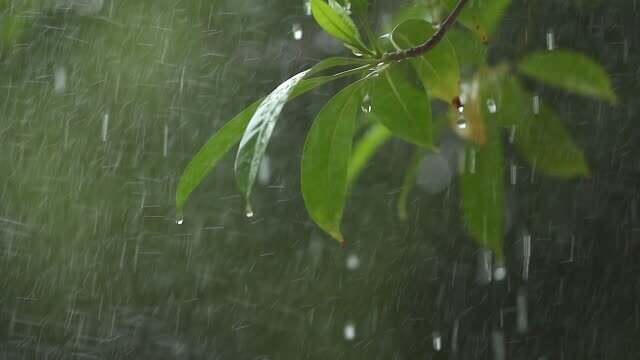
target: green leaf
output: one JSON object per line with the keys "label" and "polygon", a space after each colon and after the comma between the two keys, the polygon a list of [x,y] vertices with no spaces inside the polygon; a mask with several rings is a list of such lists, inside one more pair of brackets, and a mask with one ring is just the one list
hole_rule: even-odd
{"label": "green leaf", "polygon": [[303,152],[301,176],[302,192],[305,204],[310,215],[320,228],[342,243],[344,239],[340,230],[340,226],[347,193],[347,176],[356,116],[358,112],[360,103],[359,91],[363,81],[359,81],[347,87],[331,99],[320,112],[308,134]]}
{"label": "green leaf", "polygon": [[427,152],[425,149],[417,148],[412,157],[406,170],[401,192],[400,192],[397,203],[397,211],[399,219],[403,221],[407,220],[407,205],[408,197],[416,182],[416,179],[419,167]]}
{"label": "green leaf", "polygon": [[[194,157],[184,171],[180,178],[176,192],[176,204],[179,217],[183,210],[184,206],[190,195],[206,176],[229,150],[239,142],[249,122],[264,99],[264,98],[253,104],[237,115],[215,134],[207,142]],[[347,75],[349,71],[331,76],[324,76],[305,80],[299,83],[290,95],[289,100],[301,95],[314,88],[341,77]],[[351,64],[363,64],[359,59],[339,58],[330,58],[319,63],[310,69],[308,74],[314,74],[332,67],[345,66]]]}
{"label": "green leaf", "polygon": [[469,144],[465,155],[465,168],[460,182],[464,217],[466,221],[468,231],[478,243],[492,250],[498,259],[502,259],[502,244],[504,233],[504,179],[503,156],[500,135],[497,127],[494,122],[487,121],[487,143],[482,148]]}
{"label": "green leaf", "polygon": [[358,29],[346,10],[334,0],[329,0],[329,4],[322,0],[311,0],[312,13],[316,21],[326,32],[347,44],[358,49],[362,52],[368,52],[368,50],[362,42]]}
{"label": "green leaf", "polygon": [[428,95],[424,89],[420,89],[411,83],[406,77],[401,66],[392,64],[388,69],[381,71],[373,81],[370,94],[372,110],[368,116],[384,125],[394,134],[410,142],[427,147],[433,147],[433,135],[431,105]]}
{"label": "green leaf", "polygon": [[[419,57],[412,59],[411,62],[422,81],[425,88],[428,89],[430,94],[447,102],[450,103],[459,96],[460,72],[457,57],[454,49],[450,42],[445,38],[442,42],[431,51]],[[409,19],[398,25],[392,33],[391,39],[398,50],[402,50],[415,47],[425,42],[435,34],[436,30],[433,25],[424,20],[416,19]]]}
{"label": "green leaf", "polygon": [[[466,27],[472,30],[485,44],[489,42],[491,37],[494,33],[503,17],[506,10],[510,4],[512,0],[472,0],[462,12],[460,16],[459,21]],[[459,0],[444,0],[447,7],[451,10],[458,4]]]}
{"label": "green leaf", "polygon": [[473,65],[480,65],[486,63],[487,46],[478,40],[476,37],[472,36],[471,32],[463,28],[453,28],[447,33],[446,37],[450,42],[456,53],[459,64],[461,68],[466,68]]}
{"label": "green leaf", "polygon": [[491,92],[497,105],[496,117],[501,125],[509,128],[513,133],[514,145],[520,154],[537,169],[549,175],[564,178],[589,175],[589,169],[582,150],[574,141],[569,133],[551,107],[538,98],[539,108],[537,115],[533,109],[533,95],[523,89],[517,78],[511,75],[505,75],[495,82]]}
{"label": "green leaf", "polygon": [[611,82],[606,72],[599,64],[582,54],[565,50],[557,50],[553,51],[543,51],[530,54],[520,61],[518,68],[522,73],[546,84],[552,86],[578,94],[590,97],[606,100],[613,103],[617,102],[617,98],[612,88]]}
{"label": "green leaf", "polygon": [[349,165],[347,179],[348,189],[352,186],[375,153],[377,149],[390,139],[392,135],[388,129],[379,123],[374,123],[357,142],[354,148]]}

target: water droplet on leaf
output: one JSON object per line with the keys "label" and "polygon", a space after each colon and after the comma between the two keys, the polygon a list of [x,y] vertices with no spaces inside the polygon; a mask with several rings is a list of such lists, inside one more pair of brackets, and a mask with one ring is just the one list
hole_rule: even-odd
{"label": "water droplet on leaf", "polygon": [[368,114],[371,112],[372,108],[370,96],[371,95],[367,94],[363,97],[361,105],[361,110],[364,114]]}
{"label": "water droplet on leaf", "polygon": [[466,129],[467,127],[467,120],[463,117],[465,116],[459,116],[457,120],[456,121],[456,126],[460,129]]}

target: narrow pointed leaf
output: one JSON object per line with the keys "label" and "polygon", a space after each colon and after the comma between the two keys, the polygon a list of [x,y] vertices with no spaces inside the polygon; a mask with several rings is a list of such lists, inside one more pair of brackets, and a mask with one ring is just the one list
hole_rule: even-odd
{"label": "narrow pointed leaf", "polygon": [[488,136],[486,145],[479,147],[469,144],[465,157],[465,169],[460,181],[463,213],[469,233],[481,245],[491,249],[498,258],[502,258],[502,244],[504,233],[504,180],[503,157],[500,135],[497,127],[492,122],[488,122]]}
{"label": "narrow pointed leaf", "polygon": [[601,65],[582,54],[565,50],[537,52],[529,55],[520,61],[518,68],[524,74],[548,85],[581,95],[606,100],[613,103],[617,102],[617,98],[613,89],[608,75]]}
{"label": "narrow pointed leaf", "polygon": [[357,179],[377,150],[392,137],[391,132],[384,126],[378,123],[374,123],[356,143],[352,153],[349,165],[347,180],[348,188],[350,188]]}
{"label": "narrow pointed leaf", "polygon": [[340,226],[347,193],[347,175],[356,118],[360,103],[359,88],[363,81],[350,85],[331,99],[320,112],[308,134],[303,153],[301,176],[302,192],[305,204],[310,215],[320,228],[340,242],[344,241]]}
{"label": "narrow pointed leaf", "polygon": [[366,19],[368,11],[369,4],[369,0],[338,0],[336,1],[346,9],[350,9],[353,12]]}
{"label": "narrow pointed leaf", "polygon": [[[264,99],[260,99],[237,115],[215,134],[205,144],[194,157],[181,175],[176,192],[176,204],[178,213],[182,213],[185,204],[193,190],[199,185],[204,178],[217,164],[228,151],[239,142],[249,122]],[[289,98],[290,100],[328,82],[341,77],[344,73],[333,76],[325,76],[304,80],[297,85]],[[362,64],[358,59],[340,58],[331,58],[317,64],[309,70],[309,74],[317,73],[332,67]]]}
{"label": "narrow pointed leaf", "polygon": [[410,82],[405,75],[401,66],[395,65],[382,72],[374,79],[370,94],[372,110],[369,116],[384,125],[394,134],[412,143],[426,147],[433,147],[433,139],[432,116],[430,101],[427,93]]}
{"label": "narrow pointed leaf", "polygon": [[[421,56],[410,60],[423,83],[425,88],[428,89],[431,95],[450,103],[459,96],[460,72],[457,57],[454,49],[449,41],[446,38],[432,50]],[[425,42],[435,34],[436,28],[431,24],[426,21],[419,19],[409,19],[397,26],[392,33],[391,39],[398,50],[402,50],[415,47]]]}
{"label": "narrow pointed leaf", "polygon": [[311,0],[312,13],[316,21],[326,32],[340,40],[363,51],[367,48],[363,44],[357,27],[344,8],[334,0],[330,0],[328,3],[323,0]]}

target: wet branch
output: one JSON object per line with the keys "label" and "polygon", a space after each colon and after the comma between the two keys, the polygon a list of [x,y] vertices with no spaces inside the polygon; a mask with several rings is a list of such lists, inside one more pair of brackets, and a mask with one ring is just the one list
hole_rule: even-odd
{"label": "wet branch", "polygon": [[424,43],[416,47],[384,54],[383,59],[385,61],[394,61],[418,57],[426,53],[432,49],[440,42],[451,27],[457,20],[460,14],[469,1],[470,0],[459,0],[459,2],[447,18],[441,25],[436,33]]}

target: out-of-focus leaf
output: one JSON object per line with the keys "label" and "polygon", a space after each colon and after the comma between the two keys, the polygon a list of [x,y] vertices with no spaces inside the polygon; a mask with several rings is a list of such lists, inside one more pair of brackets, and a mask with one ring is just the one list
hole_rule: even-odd
{"label": "out-of-focus leaf", "polygon": [[[459,95],[460,74],[458,62],[456,54],[450,42],[446,38],[432,50],[421,56],[411,60],[411,62],[422,81],[425,88],[428,89],[430,94],[451,104]],[[422,44],[435,34],[436,30],[433,25],[423,20],[417,19],[409,19],[397,26],[392,33],[391,39],[395,46],[400,50],[408,49]]]}
{"label": "out-of-focus leaf", "polygon": [[565,50],[556,50],[554,51],[543,51],[530,54],[521,60],[518,67],[522,73],[546,84],[578,94],[595,98],[603,99],[613,103],[617,102],[617,98],[612,88],[611,82],[605,70],[596,62],[582,54]]}
{"label": "out-of-focus leaf", "polygon": [[349,189],[357,179],[371,158],[379,148],[381,146],[391,138],[392,134],[386,127],[378,123],[374,123],[358,141],[357,141],[352,153],[348,169],[347,184]]}
{"label": "out-of-focus leaf", "polygon": [[302,192],[305,204],[310,215],[319,227],[340,242],[344,242],[344,238],[340,230],[340,226],[347,193],[347,176],[356,116],[360,105],[359,91],[363,81],[359,81],[349,86],[340,92],[329,101],[320,112],[308,134],[303,153],[301,176]]}
{"label": "out-of-focus leaf", "polygon": [[488,76],[486,83],[490,85],[492,89],[487,91],[496,105],[496,111],[495,116],[501,125],[508,128],[515,146],[518,151],[525,159],[539,170],[549,175],[566,178],[566,177],[585,176],[589,175],[589,169],[582,150],[574,141],[553,109],[538,97],[539,109],[534,109],[533,102],[534,96],[530,93],[523,89],[517,78],[512,75],[500,74],[496,77]]}
{"label": "out-of-focus leaf", "polygon": [[[199,185],[204,178],[217,164],[228,151],[239,142],[247,126],[264,99],[264,98],[253,104],[237,115],[207,141],[205,145],[200,149],[183,172],[180,178],[176,192],[176,203],[178,214],[182,213],[185,204],[193,190]],[[323,76],[304,80],[297,85],[289,96],[290,100],[328,82],[343,76],[347,72],[332,76]],[[333,67],[346,66],[352,64],[361,64],[360,60],[345,58],[330,58],[317,64],[308,71],[310,75]]]}
{"label": "out-of-focus leaf", "polygon": [[372,109],[369,116],[373,119],[382,123],[395,135],[415,144],[427,147],[433,147],[433,139],[432,116],[430,100],[426,91],[412,84],[406,77],[401,66],[394,65],[384,70],[374,79],[370,94]]}
{"label": "out-of-focus leaf", "polygon": [[[511,0],[471,0],[461,14],[459,20],[464,26],[472,30],[480,38],[483,43],[487,44],[498,26],[506,10],[511,2]],[[458,4],[459,0],[443,0],[450,11]]]}
{"label": "out-of-focus leaf", "polygon": [[402,189],[399,195],[397,203],[397,213],[400,220],[405,221],[407,218],[407,205],[408,197],[415,184],[419,166],[427,153],[425,149],[417,148],[408,165],[403,182]]}
{"label": "out-of-focus leaf", "polygon": [[358,49],[362,52],[366,52],[367,48],[363,43],[358,29],[346,10],[338,3],[334,0],[329,0],[329,4],[323,0],[311,0],[311,6],[313,15],[316,21],[326,32],[347,44]]}
{"label": "out-of-focus leaf", "polygon": [[498,259],[502,259],[502,244],[504,233],[504,179],[503,156],[500,134],[495,122],[487,122],[488,135],[486,145],[479,147],[469,144],[465,156],[465,169],[460,182],[464,217],[466,221],[468,231],[478,243],[492,250]]}

